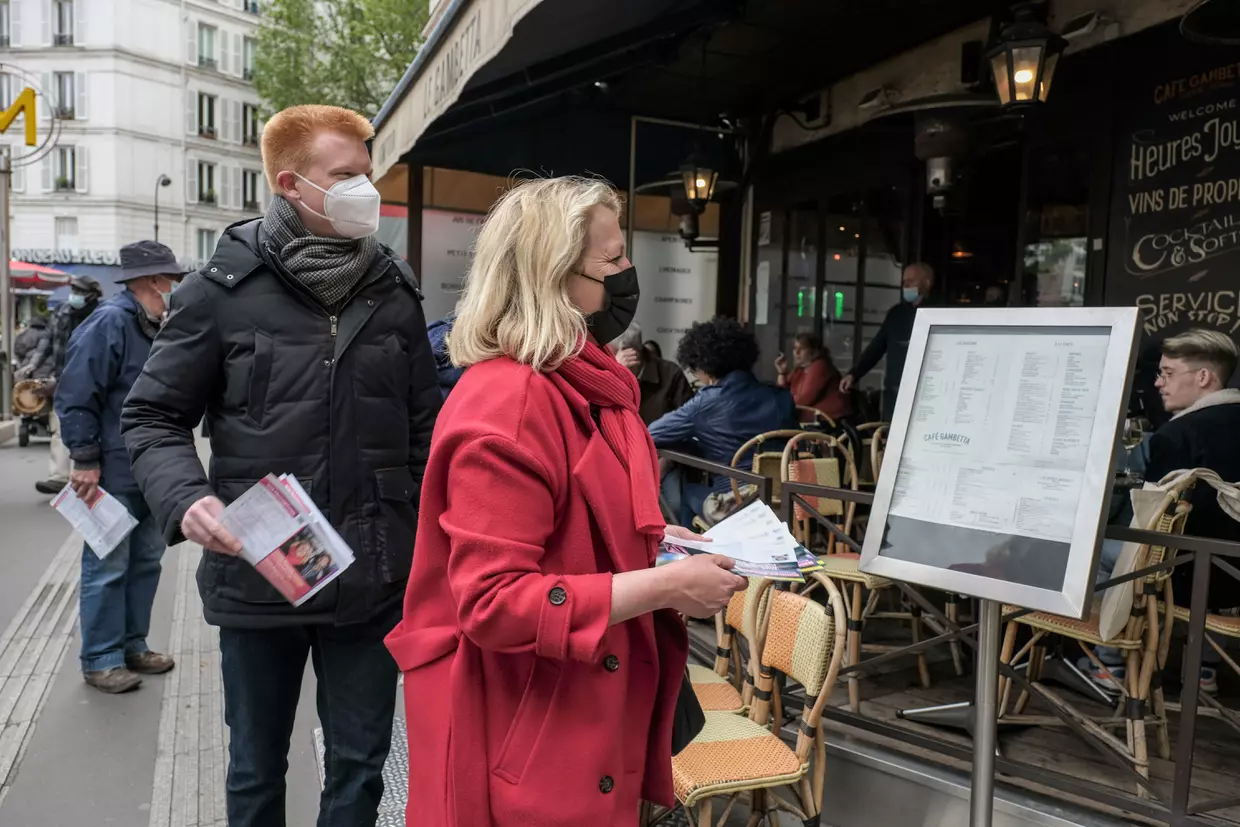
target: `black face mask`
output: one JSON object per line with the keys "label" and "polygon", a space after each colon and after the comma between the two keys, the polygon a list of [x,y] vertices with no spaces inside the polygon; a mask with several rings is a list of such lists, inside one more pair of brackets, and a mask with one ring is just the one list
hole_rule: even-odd
{"label": "black face mask", "polygon": [[587,323],[590,331],[600,344],[605,344],[615,340],[628,329],[634,318],[640,297],[640,288],[635,267],[630,267],[602,279],[580,273],[584,277],[603,285],[605,292],[603,308],[587,316]]}

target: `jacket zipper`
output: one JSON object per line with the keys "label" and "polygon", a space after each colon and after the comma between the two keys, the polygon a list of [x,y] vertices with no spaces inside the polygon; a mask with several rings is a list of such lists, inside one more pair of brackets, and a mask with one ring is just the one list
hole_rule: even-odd
{"label": "jacket zipper", "polygon": [[334,315],[329,315],[330,329],[330,334],[332,337],[336,337],[338,332],[338,317]]}

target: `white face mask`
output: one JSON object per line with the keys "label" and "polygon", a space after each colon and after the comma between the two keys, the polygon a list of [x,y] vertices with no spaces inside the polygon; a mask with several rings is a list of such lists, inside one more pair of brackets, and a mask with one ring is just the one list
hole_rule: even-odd
{"label": "white face mask", "polygon": [[365,174],[335,183],[330,189],[325,189],[295,172],[298,178],[324,193],[324,214],[315,211],[299,200],[300,206],[307,211],[330,222],[334,230],[346,238],[361,238],[374,234],[379,226],[381,195]]}

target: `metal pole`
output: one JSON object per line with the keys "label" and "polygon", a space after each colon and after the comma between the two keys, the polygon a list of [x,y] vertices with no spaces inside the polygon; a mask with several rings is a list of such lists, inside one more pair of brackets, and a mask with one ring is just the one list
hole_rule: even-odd
{"label": "metal pole", "polygon": [[631,259],[634,253],[633,245],[634,233],[634,222],[636,187],[637,124],[639,119],[635,116],[630,116],[629,176],[626,209],[626,254]]}
{"label": "metal pole", "polygon": [[970,827],[992,827],[994,792],[994,770],[997,739],[999,651],[1000,647],[1002,608],[997,601],[980,600],[978,660],[976,687],[970,808]]}
{"label": "metal pole", "polygon": [[[0,422],[12,419],[12,388],[13,380],[11,363],[13,350],[13,331],[16,321],[12,300],[10,262],[11,247],[10,228],[10,190],[12,167],[11,147],[0,145]],[[26,117],[32,117],[28,111]]]}
{"label": "metal pole", "polygon": [[156,180],[154,191],[154,235],[153,240],[158,242],[159,238],[159,211],[158,196],[162,181],[162,173]]}

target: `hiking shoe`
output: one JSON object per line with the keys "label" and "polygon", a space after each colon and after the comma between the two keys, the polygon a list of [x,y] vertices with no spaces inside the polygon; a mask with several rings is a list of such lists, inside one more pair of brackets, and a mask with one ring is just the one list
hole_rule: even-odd
{"label": "hiking shoe", "polygon": [[175,665],[174,659],[167,655],[151,651],[138,654],[131,654],[126,656],[126,668],[135,673],[150,675],[163,674],[173,669]]}
{"label": "hiking shoe", "polygon": [[67,482],[62,480],[49,479],[40,481],[35,484],[36,491],[42,494],[52,496],[59,494],[63,488],[67,485]]}
{"label": "hiking shoe", "polygon": [[1216,670],[1214,668],[1203,666],[1200,671],[1199,686],[1199,690],[1204,693],[1213,695],[1218,693],[1219,689]]}
{"label": "hiking shoe", "polygon": [[138,688],[142,682],[141,677],[128,669],[120,667],[110,669],[86,672],[82,675],[86,683],[102,692],[109,694],[122,694]]}

